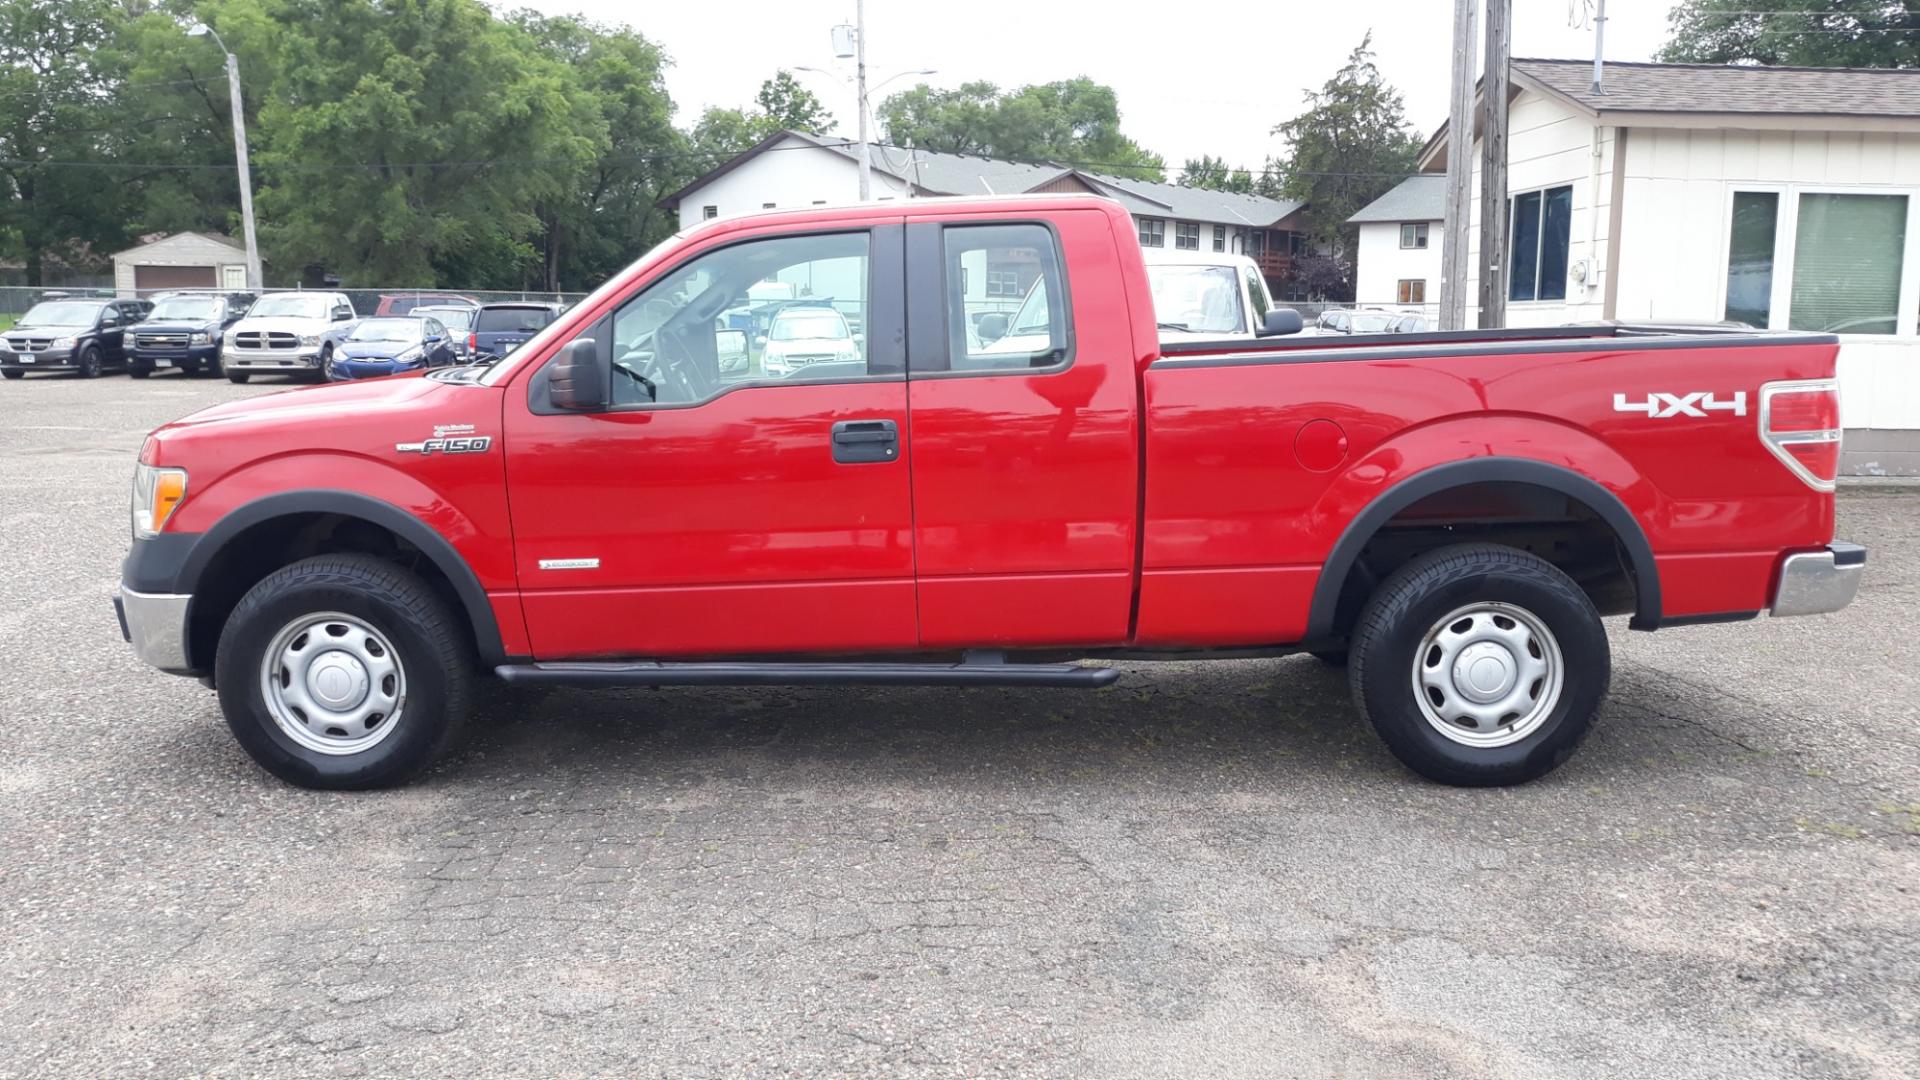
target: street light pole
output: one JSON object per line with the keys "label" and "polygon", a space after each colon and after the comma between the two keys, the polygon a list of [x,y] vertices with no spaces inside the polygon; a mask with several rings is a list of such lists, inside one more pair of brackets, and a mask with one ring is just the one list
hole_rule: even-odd
{"label": "street light pole", "polygon": [[187,31],[189,36],[210,36],[224,54],[229,86],[232,124],[234,135],[247,270],[248,289],[258,291],[263,287],[263,273],[258,250],[251,189],[250,166],[237,56],[227,50],[218,34],[206,23],[197,23]]}

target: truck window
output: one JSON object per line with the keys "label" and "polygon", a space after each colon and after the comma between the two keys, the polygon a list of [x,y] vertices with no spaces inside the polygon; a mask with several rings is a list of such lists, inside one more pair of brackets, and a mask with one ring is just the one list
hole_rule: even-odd
{"label": "truck window", "polygon": [[869,235],[863,232],[776,237],[728,246],[696,258],[660,278],[624,304],[613,317],[613,363],[634,377],[615,376],[613,388],[616,406],[685,405],[706,401],[739,384],[835,381],[879,377],[869,372],[864,326],[868,294]]}
{"label": "truck window", "polygon": [[944,230],[944,255],[951,365],[954,371],[1019,370],[1063,366],[1070,360],[1069,309],[1055,241],[1051,231],[1037,224],[950,227]]}

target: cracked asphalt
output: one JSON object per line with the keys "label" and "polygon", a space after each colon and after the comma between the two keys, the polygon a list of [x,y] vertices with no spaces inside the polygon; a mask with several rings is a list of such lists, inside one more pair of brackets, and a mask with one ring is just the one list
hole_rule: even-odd
{"label": "cracked asphalt", "polygon": [[35,377],[0,389],[0,630],[9,646],[0,679],[0,1076],[1319,1077],[1911,1077],[1920,1074],[1920,622],[1920,491],[1845,492],[1839,533],[1873,549],[1860,600],[1840,616],[1615,636],[1615,692],[1593,737],[1567,767],[1519,790],[1459,791],[1424,783],[1399,768],[1350,710],[1343,677],[1310,659],[1133,665],[1111,691],[693,690],[553,694],[517,710],[493,695],[462,749],[414,787],[372,794],[320,794],[283,786],[252,766],[226,734],[210,691],[141,667],[120,640],[108,603],[126,544],[128,472],[143,432],[209,402],[272,391],[166,375],[145,382]]}

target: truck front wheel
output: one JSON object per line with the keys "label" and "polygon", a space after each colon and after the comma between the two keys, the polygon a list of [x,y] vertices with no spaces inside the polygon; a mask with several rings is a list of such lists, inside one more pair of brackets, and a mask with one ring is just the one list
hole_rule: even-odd
{"label": "truck front wheel", "polygon": [[1351,640],[1349,678],[1356,705],[1395,755],[1412,770],[1434,781],[1463,786],[1509,785],[1529,781],[1554,769],[1572,754],[1596,719],[1610,680],[1610,650],[1602,621],[1586,594],[1562,571],[1534,555],[1501,545],[1471,544],[1439,549],[1408,562],[1384,581],[1366,604]]}
{"label": "truck front wheel", "polygon": [[403,783],[434,762],[463,724],[469,705],[472,662],[460,622],[425,582],[397,565],[365,555],[322,555],[281,568],[253,587],[242,599],[223,627],[216,659],[216,683],[223,712],[236,739],[258,764],[283,780],[310,789],[362,789]]}

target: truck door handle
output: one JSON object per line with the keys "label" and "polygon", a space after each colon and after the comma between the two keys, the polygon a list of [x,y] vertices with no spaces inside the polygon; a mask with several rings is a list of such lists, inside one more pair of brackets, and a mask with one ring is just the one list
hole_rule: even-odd
{"label": "truck door handle", "polygon": [[885,462],[897,459],[899,438],[897,424],[891,420],[852,420],[837,422],[831,426],[831,438],[834,460],[838,463],[864,463]]}

